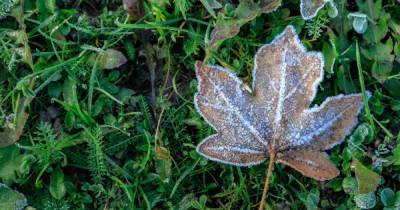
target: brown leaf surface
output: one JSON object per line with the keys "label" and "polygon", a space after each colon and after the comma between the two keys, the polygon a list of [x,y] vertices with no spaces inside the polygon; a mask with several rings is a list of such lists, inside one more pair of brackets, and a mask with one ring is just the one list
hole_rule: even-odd
{"label": "brown leaf surface", "polygon": [[197,62],[196,71],[199,84],[197,93],[195,97],[195,104],[198,111],[203,117],[218,133],[203,140],[197,147],[197,151],[207,158],[224,163],[242,166],[248,166],[261,163],[272,153],[276,154],[277,161],[290,166],[305,175],[318,180],[326,180],[337,176],[339,172],[322,151],[328,149],[341,142],[357,123],[357,116],[362,106],[361,94],[345,95],[340,95],[328,98],[320,105],[312,108],[308,108],[315,97],[318,85],[323,77],[323,69],[324,61],[321,53],[307,51],[301,43],[293,27],[289,25],[282,34],[276,37],[273,42],[260,48],[255,56],[255,67],[253,71],[252,90],[229,70],[218,66],[208,65]]}
{"label": "brown leaf surface", "polygon": [[236,17],[235,19],[226,19],[220,15],[217,20],[214,28],[211,33],[211,38],[208,44],[207,48],[211,48],[225,40],[233,37],[237,35],[240,31],[241,26],[249,22],[258,16],[263,13],[265,14],[270,13],[276,10],[281,4],[281,0],[262,0],[259,4],[252,1],[246,0],[242,0],[238,6],[235,10],[234,13]]}
{"label": "brown leaf surface", "polygon": [[260,1],[262,13],[269,13],[275,11],[279,6],[280,8],[280,6],[282,2],[282,0],[262,0]]}
{"label": "brown leaf surface", "polygon": [[8,127],[5,128],[3,132],[0,132],[0,148],[6,147],[13,144],[17,141],[19,140],[20,136],[21,136],[26,122],[28,118],[28,114],[24,112],[24,113],[21,114],[20,119],[18,119],[16,124],[9,124]]}
{"label": "brown leaf surface", "polygon": [[302,173],[302,174],[306,176],[311,177],[317,180],[328,180],[333,178],[339,175],[339,171],[336,167],[332,162],[328,160],[328,158],[326,154],[319,151],[315,151],[310,149],[296,149],[292,150],[288,150],[282,153],[278,153],[278,162],[282,163],[291,167]]}

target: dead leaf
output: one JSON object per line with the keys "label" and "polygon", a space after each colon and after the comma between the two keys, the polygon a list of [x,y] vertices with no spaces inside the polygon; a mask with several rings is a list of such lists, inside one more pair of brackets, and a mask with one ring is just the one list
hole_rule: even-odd
{"label": "dead leaf", "polygon": [[213,30],[211,33],[211,38],[208,44],[207,48],[211,48],[225,40],[233,37],[237,35],[240,31],[240,27],[245,24],[249,22],[258,16],[262,13],[270,13],[276,10],[281,4],[281,0],[263,0],[258,4],[252,1],[246,0],[245,1],[241,1],[237,8],[235,9],[234,13],[236,18],[232,19],[227,19],[222,15],[218,15],[218,17]]}
{"label": "dead leaf", "polygon": [[227,20],[220,18],[219,18],[216,23],[215,27],[211,33],[211,39],[208,44],[207,48],[211,48],[223,41],[227,39],[231,38],[237,35],[240,31],[241,24],[238,22],[234,20]]}
{"label": "dead leaf", "polygon": [[235,10],[235,14],[239,21],[245,23],[251,20],[252,20],[259,15],[260,11],[260,8],[258,4],[255,4],[249,1],[241,1],[241,2]]}
{"label": "dead leaf", "polygon": [[130,22],[131,21],[135,21],[142,17],[142,5],[143,5],[141,0],[124,0],[122,1],[124,10],[128,13]]}
{"label": "dead leaf", "polygon": [[318,52],[307,52],[305,48],[300,41],[293,26],[288,26],[283,33],[275,38],[272,42],[261,47],[255,56],[255,67],[253,71],[253,83],[251,89],[229,70],[218,66],[204,65],[200,62],[196,62],[196,72],[198,80],[198,92],[195,96],[195,106],[204,119],[218,132],[203,140],[197,147],[197,151],[206,158],[228,164],[240,166],[250,166],[264,162],[268,157],[276,154],[277,162],[285,164],[297,170],[306,176],[319,180],[327,180],[337,176],[339,171],[323,151],[341,143],[345,137],[357,123],[357,116],[362,106],[362,94],[340,95],[328,98],[320,105],[309,109],[309,107],[316,93],[318,85],[323,77],[323,68],[324,62],[322,54]]}
{"label": "dead leaf", "polygon": [[103,52],[100,53],[97,65],[98,68],[103,69],[113,69],[119,67],[127,62],[127,60],[125,56],[119,51],[114,49],[108,49]]}
{"label": "dead leaf", "polygon": [[270,13],[274,11],[279,7],[280,7],[282,0],[261,0],[260,2],[261,8],[263,13]]}
{"label": "dead leaf", "polygon": [[303,18],[303,19],[307,20],[311,19],[317,15],[318,11],[324,7],[324,5],[329,1],[327,0],[301,0],[300,7],[300,11]]}
{"label": "dead leaf", "polygon": [[133,12],[134,13],[138,13],[140,9],[139,8],[140,1],[138,0],[123,0],[122,3],[123,1],[123,6],[124,10],[128,12],[129,13]]}
{"label": "dead leaf", "polygon": [[28,114],[24,112],[20,114],[18,114],[18,119],[14,122],[16,123],[9,123],[2,133],[1,131],[0,134],[0,148],[6,147],[13,144],[17,141],[18,141],[23,131],[25,125],[28,118]]}
{"label": "dead leaf", "polygon": [[168,182],[171,175],[172,158],[171,158],[169,150],[167,148],[160,146],[156,146],[155,166],[157,174],[159,175],[161,180],[166,183]]}

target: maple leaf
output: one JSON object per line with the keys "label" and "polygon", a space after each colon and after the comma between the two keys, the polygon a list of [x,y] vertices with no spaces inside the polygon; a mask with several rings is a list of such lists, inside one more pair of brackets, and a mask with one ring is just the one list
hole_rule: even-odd
{"label": "maple leaf", "polygon": [[304,175],[319,180],[327,180],[337,176],[339,171],[323,151],[331,148],[335,145],[341,143],[345,137],[357,123],[357,116],[362,106],[362,94],[340,95],[328,98],[321,105],[309,108],[315,96],[317,88],[323,77],[323,70],[324,62],[322,54],[318,52],[307,52],[305,48],[300,41],[293,26],[288,26],[283,33],[276,37],[272,42],[261,47],[256,54],[254,60],[253,81],[251,89],[245,84],[228,69],[212,65],[205,65],[200,62],[196,62],[196,73],[198,81],[198,92],[195,96],[195,106],[204,119],[218,132],[203,140],[197,147],[197,151],[206,158],[228,164],[240,166],[249,166],[262,163],[270,156],[270,163],[277,162],[290,166]]}
{"label": "maple leaf", "polygon": [[311,19],[316,16],[319,10],[323,8],[326,3],[330,1],[331,0],[301,0],[300,7],[300,11],[303,18],[303,19],[307,20]]}

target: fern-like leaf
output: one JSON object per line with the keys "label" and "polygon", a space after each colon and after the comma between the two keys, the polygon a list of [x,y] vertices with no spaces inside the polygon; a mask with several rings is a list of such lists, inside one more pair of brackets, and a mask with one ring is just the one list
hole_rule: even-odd
{"label": "fern-like leaf", "polygon": [[57,137],[54,130],[50,124],[41,122],[39,125],[35,133],[34,144],[32,152],[37,157],[38,161],[39,168],[43,169],[57,162],[62,160],[65,156],[65,155],[57,145]]}
{"label": "fern-like leaf", "polygon": [[86,132],[89,149],[88,152],[88,167],[93,179],[95,183],[102,183],[104,176],[104,175],[108,174],[108,168],[105,161],[105,155],[103,149],[103,137],[100,128],[97,128],[93,130],[93,132],[86,129]]}
{"label": "fern-like leaf", "polygon": [[306,27],[308,34],[308,36],[312,37],[312,40],[316,40],[320,37],[322,32],[323,32],[323,29],[327,27],[326,25],[329,21],[329,19],[325,11],[321,11],[316,18],[315,18],[311,20],[306,23]]}
{"label": "fern-like leaf", "polygon": [[143,96],[139,96],[138,99],[138,101],[139,109],[143,116],[143,123],[144,129],[150,130],[152,127],[152,119],[149,105],[148,103]]}

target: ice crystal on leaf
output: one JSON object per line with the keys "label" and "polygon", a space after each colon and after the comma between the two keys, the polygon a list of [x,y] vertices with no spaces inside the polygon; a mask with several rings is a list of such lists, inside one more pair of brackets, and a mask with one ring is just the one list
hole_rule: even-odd
{"label": "ice crystal on leaf", "polygon": [[292,26],[288,26],[281,35],[277,36],[272,43],[265,45],[259,49],[255,56],[255,67],[253,71],[253,83],[251,89],[247,86],[229,70],[218,66],[205,65],[200,62],[196,62],[196,72],[198,80],[198,92],[195,96],[195,104],[198,111],[207,122],[218,132],[203,140],[197,147],[197,151],[206,158],[225,163],[240,166],[250,166],[264,162],[273,153],[276,157],[276,161],[292,167],[306,176],[319,180],[331,179],[339,174],[338,170],[323,151],[341,142],[357,123],[357,116],[362,106],[362,94],[340,95],[328,98],[320,105],[309,109],[309,107],[316,93],[318,85],[323,77],[323,70],[324,62],[321,52],[307,52],[298,37],[295,30]]}

